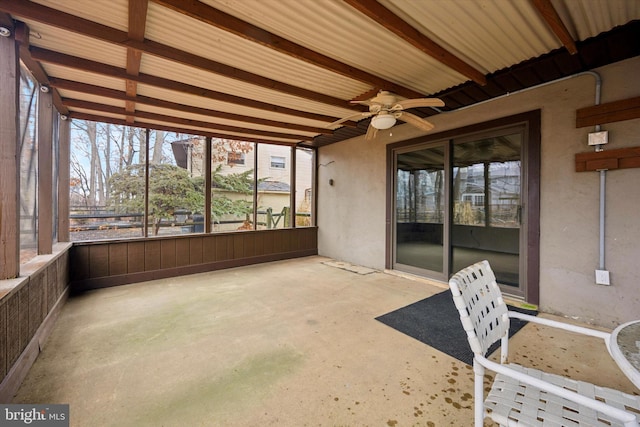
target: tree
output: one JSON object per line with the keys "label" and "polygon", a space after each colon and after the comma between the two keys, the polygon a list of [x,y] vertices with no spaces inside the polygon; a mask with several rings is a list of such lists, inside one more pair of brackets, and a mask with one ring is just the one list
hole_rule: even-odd
{"label": "tree", "polygon": [[[227,194],[238,194],[248,196],[253,194],[253,170],[249,170],[241,173],[229,174],[221,174],[222,165],[220,163],[212,173],[212,199],[211,203],[212,219],[213,222],[219,222],[225,215],[241,216],[245,216],[249,214],[253,211],[253,200],[233,199],[227,196]],[[204,194],[204,179],[200,177],[195,178],[198,188],[202,188]]]}
{"label": "tree", "polygon": [[[173,220],[177,211],[186,211],[194,213],[202,212],[204,205],[204,179],[200,177],[191,178],[188,171],[177,166],[166,164],[151,164],[149,168],[149,220],[154,228],[154,234],[158,235],[163,218]],[[237,174],[221,175],[219,166],[212,174],[212,183],[213,189],[216,193],[212,200],[212,215],[215,222],[225,215],[246,215],[252,212],[253,204],[252,200],[234,200],[224,194],[225,192],[239,194],[249,195],[253,193],[253,169]],[[136,164],[125,168],[121,171],[112,175],[109,182],[111,190],[110,199],[110,208],[116,213],[143,213],[145,208],[144,196],[145,192],[145,165]]]}
{"label": "tree", "polygon": [[249,170],[242,173],[238,173],[225,175],[220,174],[221,164],[213,172],[212,179],[212,183],[214,195],[212,198],[212,219],[220,218],[223,215],[245,216],[249,214],[253,211],[253,200],[233,200],[228,197],[216,189],[244,195],[247,196],[253,194],[253,170]]}
{"label": "tree", "polygon": [[[148,217],[154,228],[154,235],[158,234],[163,219],[173,219],[177,210],[184,210],[195,212],[201,210],[204,205],[204,194],[195,181],[189,175],[187,171],[174,165],[162,164],[149,165],[149,208]],[[144,198],[145,192],[145,165],[136,164],[125,168],[120,172],[113,174],[110,179],[111,197],[111,208],[118,213],[144,213],[145,202]]]}

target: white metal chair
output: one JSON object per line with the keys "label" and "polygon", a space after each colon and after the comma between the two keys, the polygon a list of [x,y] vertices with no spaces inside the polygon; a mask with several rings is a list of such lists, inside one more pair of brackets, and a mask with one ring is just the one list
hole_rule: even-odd
{"label": "white metal chair", "polygon": [[[509,317],[517,318],[604,339],[608,346],[608,333],[532,316],[508,310],[488,261],[482,261],[458,272],[448,281],[454,301],[474,355],[474,414],[476,427],[482,427],[485,415],[502,426],[611,426],[640,427],[640,397],[514,364],[507,364]],[[501,363],[496,363],[486,358],[489,346],[501,339]],[[483,383],[485,368],[497,372],[493,384],[485,401]]]}

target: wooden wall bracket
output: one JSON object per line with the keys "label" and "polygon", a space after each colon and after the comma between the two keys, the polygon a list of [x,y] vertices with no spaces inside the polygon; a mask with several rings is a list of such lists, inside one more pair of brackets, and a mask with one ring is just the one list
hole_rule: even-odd
{"label": "wooden wall bracket", "polygon": [[608,123],[633,119],[640,118],[640,97],[636,97],[583,108],[576,110],[576,128],[591,126]]}
{"label": "wooden wall bracket", "polygon": [[622,169],[629,168],[636,168],[640,167],[640,147],[626,148],[593,152],[577,153],[575,156],[575,164],[576,172]]}

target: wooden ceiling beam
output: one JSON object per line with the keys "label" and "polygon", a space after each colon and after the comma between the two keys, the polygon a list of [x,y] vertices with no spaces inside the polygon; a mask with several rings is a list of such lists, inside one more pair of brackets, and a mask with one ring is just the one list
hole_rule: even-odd
{"label": "wooden ceiling beam", "polygon": [[261,137],[267,137],[283,139],[289,139],[299,141],[304,140],[309,141],[313,137],[305,135],[266,131],[227,125],[198,120],[189,119],[149,112],[141,111],[137,111],[130,113],[124,108],[116,106],[87,101],[68,98],[63,98],[63,104],[69,108],[75,108],[100,112],[102,113],[115,114],[127,116],[131,114],[136,118],[145,119],[164,122],[168,124],[172,124],[202,128],[215,132],[222,131],[253,135]]}
{"label": "wooden ceiling beam", "polygon": [[0,12],[0,26],[2,26],[11,30],[12,30],[14,26],[14,22],[10,15],[6,13]]}
{"label": "wooden ceiling beam", "polygon": [[39,61],[59,65],[123,80],[130,79],[140,83],[210,99],[275,113],[324,122],[333,122],[338,119],[337,117],[307,112],[233,95],[183,83],[160,77],[144,74],[140,74],[134,77],[127,74],[125,69],[41,48],[31,47],[31,53],[33,58]]}
{"label": "wooden ceiling beam", "polygon": [[[129,0],[128,9],[128,35],[129,39],[141,42],[143,41],[146,27],[146,18],[148,6],[148,0]],[[139,74],[142,55],[141,51],[128,47],[127,49],[126,70],[128,75],[136,76]],[[137,81],[127,79],[125,84],[127,97],[135,97],[137,93]],[[135,111],[135,102],[127,99],[126,104],[127,117],[126,120],[131,123],[135,120],[133,114]]]}
{"label": "wooden ceiling beam", "polygon": [[573,38],[554,7],[550,0],[531,0],[535,8],[540,14],[548,26],[565,47],[570,54],[576,54],[578,51],[576,44]]}
{"label": "wooden ceiling beam", "polygon": [[[164,125],[136,120],[134,123],[130,124],[124,120],[111,117],[107,117],[78,112],[71,112],[69,117],[73,119],[94,121],[96,122],[107,123],[125,126],[130,126],[151,129],[163,130],[165,131],[193,135],[207,136],[215,138],[234,140],[239,140],[238,136],[205,131]],[[282,141],[277,141],[251,137],[242,137],[241,141],[290,146],[298,144]]]}
{"label": "wooden ceiling beam", "polygon": [[[49,77],[39,62],[33,59],[30,52],[29,39],[29,29],[27,25],[19,20],[15,22],[16,39],[19,44],[19,53],[22,61],[33,76],[40,85],[50,88],[50,82]],[[52,99],[57,111],[63,115],[68,115],[68,109],[63,105],[62,100],[57,90],[52,89]]]}
{"label": "wooden ceiling beam", "polygon": [[216,27],[248,40],[311,64],[355,80],[370,84],[375,87],[390,91],[408,98],[420,98],[425,96],[414,90],[402,86],[324,55],[265,30],[212,7],[202,2],[178,0],[151,0],[156,3],[189,17]]}
{"label": "wooden ceiling beam", "polygon": [[481,85],[486,85],[486,78],[484,74],[459,58],[433,41],[391,11],[375,0],[343,0],[348,4],[357,10],[426,54],[434,58],[445,65]]}
{"label": "wooden ceiling beam", "polygon": [[130,38],[128,33],[111,27],[88,20],[45,6],[26,0],[0,0],[0,10],[5,11],[15,16],[19,16],[79,34],[114,44],[143,53],[149,54],[239,81],[325,104],[356,111],[368,111],[365,107],[352,105],[348,101],[268,78],[202,57],[156,42],[149,40],[138,41]]}
{"label": "wooden ceiling beam", "polygon": [[123,91],[73,81],[50,77],[50,82],[51,86],[59,89],[95,95],[125,101],[132,101],[136,103],[172,110],[212,117],[272,127],[312,133],[317,134],[331,134],[334,132],[327,128],[308,126],[253,117],[188,105],[176,103],[171,101],[139,95],[132,99]]}

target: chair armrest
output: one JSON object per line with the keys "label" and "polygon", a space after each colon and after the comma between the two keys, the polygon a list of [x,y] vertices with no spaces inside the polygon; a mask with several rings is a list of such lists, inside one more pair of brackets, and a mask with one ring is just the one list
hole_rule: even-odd
{"label": "chair armrest", "polygon": [[621,421],[625,427],[638,427],[637,417],[633,414],[606,404],[602,402],[550,383],[512,369],[505,365],[494,362],[478,354],[474,354],[474,359],[483,366],[488,369],[501,374],[515,379],[521,382],[577,403]]}
{"label": "chair armrest", "polygon": [[508,311],[509,318],[516,318],[530,322],[531,322],[557,328],[585,335],[587,335],[603,339],[605,342],[609,351],[609,344],[611,333],[606,332],[574,325],[568,323],[542,318],[521,313],[514,311]]}
{"label": "chair armrest", "polygon": [[611,333],[574,325],[568,323],[537,317],[514,311],[508,311],[508,316],[511,318],[517,318],[526,321],[560,329],[589,336],[600,338],[604,340],[609,354],[613,357],[611,352],[610,343]]}

